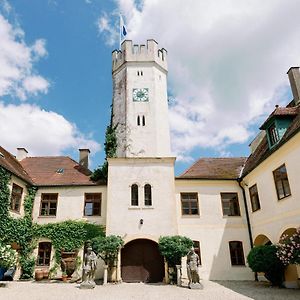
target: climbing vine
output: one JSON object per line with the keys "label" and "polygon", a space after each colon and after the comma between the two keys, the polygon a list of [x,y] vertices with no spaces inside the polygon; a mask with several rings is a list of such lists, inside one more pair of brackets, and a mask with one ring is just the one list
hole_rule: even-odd
{"label": "climbing vine", "polygon": [[32,254],[33,250],[36,248],[37,240],[42,237],[50,239],[55,250],[55,267],[59,265],[61,258],[61,251],[73,251],[82,247],[86,240],[90,240],[97,236],[104,236],[104,230],[103,226],[87,223],[83,221],[74,221],[70,220],[62,222],[40,225],[32,222],[32,212],[34,200],[37,191],[37,187],[31,186],[27,186],[27,194],[24,200],[24,217],[16,218],[11,217],[9,213],[10,199],[9,183],[11,178],[11,173],[0,166],[0,242],[7,245],[15,243],[19,246],[19,262],[21,266],[22,272],[21,278],[26,279],[32,277],[35,264],[35,259]]}
{"label": "climbing vine", "polygon": [[104,146],[106,157],[104,162],[102,166],[100,166],[96,169],[94,171],[91,177],[92,181],[97,181],[102,179],[107,180],[108,169],[108,165],[107,158],[109,158],[116,157],[117,145],[117,141],[116,130],[118,125],[113,126],[111,121],[110,125],[106,127],[105,141]]}

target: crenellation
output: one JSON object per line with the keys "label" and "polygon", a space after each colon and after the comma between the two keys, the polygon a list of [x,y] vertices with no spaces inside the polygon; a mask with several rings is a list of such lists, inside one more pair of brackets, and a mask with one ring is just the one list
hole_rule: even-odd
{"label": "crenellation", "polygon": [[167,51],[163,48],[159,49],[156,41],[152,39],[151,40],[147,40],[147,44],[133,44],[131,40],[125,40],[121,46],[121,50],[114,50],[112,53],[112,57],[113,71],[117,70],[122,65],[127,62],[154,62],[167,71]]}

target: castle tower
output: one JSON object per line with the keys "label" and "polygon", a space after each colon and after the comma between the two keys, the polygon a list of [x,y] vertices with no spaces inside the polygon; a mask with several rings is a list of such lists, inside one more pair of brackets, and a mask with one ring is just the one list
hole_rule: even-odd
{"label": "castle tower", "polygon": [[147,40],[147,46],[143,45],[132,45],[132,41],[127,40],[123,42],[121,51],[116,50],[112,53],[113,101],[113,125],[118,124],[117,129],[117,138],[118,142],[117,157],[165,157],[170,156],[170,139],[168,117],[167,84],[167,53],[165,49],[159,49],[155,40]]}
{"label": "castle tower", "polygon": [[[107,209],[106,226],[106,235],[120,235],[125,242],[125,246],[121,249],[118,265],[118,280],[129,281],[161,281],[164,276],[164,264],[163,259],[158,250],[158,241],[160,236],[173,235],[178,233],[176,214],[174,170],[175,157],[170,157],[170,142],[168,118],[167,87],[167,73],[166,50],[160,49],[154,40],[148,40],[146,45],[132,45],[131,41],[123,42],[121,51],[112,52],[113,60],[112,72],[113,80],[113,114],[112,119],[113,125],[117,125],[117,157],[108,159]],[[144,278],[145,274],[150,275],[148,279]]]}

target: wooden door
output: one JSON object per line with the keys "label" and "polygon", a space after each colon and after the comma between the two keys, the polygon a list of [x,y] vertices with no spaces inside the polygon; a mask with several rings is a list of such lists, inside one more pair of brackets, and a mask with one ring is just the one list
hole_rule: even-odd
{"label": "wooden door", "polygon": [[137,239],[126,244],[121,252],[121,274],[123,282],[162,282],[164,275],[164,262],[163,258],[159,252],[157,243],[149,240],[143,239]]}

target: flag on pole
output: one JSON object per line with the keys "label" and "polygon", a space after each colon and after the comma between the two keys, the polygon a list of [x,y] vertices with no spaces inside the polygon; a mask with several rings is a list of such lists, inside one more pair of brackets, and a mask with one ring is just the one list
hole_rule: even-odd
{"label": "flag on pole", "polygon": [[124,40],[125,40],[127,35],[127,30],[122,16],[120,13],[120,48],[121,50],[121,45]]}

